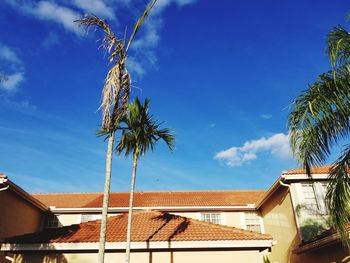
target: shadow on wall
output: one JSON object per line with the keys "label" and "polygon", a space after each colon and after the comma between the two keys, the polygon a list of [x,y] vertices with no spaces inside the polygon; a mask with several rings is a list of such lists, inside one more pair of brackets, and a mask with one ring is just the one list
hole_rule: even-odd
{"label": "shadow on wall", "polygon": [[[65,257],[65,256],[61,254],[51,253],[49,252],[45,254],[46,253],[31,252],[27,252],[24,254],[19,254],[14,256],[14,261],[12,262],[19,263],[68,263],[68,261]],[[52,244],[48,244],[46,245],[42,245],[38,246],[38,250],[43,249],[41,250],[51,249],[55,249],[55,248]],[[16,245],[13,245],[13,249],[16,249]]]}
{"label": "shadow on wall", "polygon": [[327,227],[324,222],[320,222],[319,220],[307,219],[307,220],[303,222],[303,224],[300,228],[304,243],[306,241],[312,240],[311,239],[320,234],[327,229]]}
{"label": "shadow on wall", "polygon": [[24,255],[19,255],[15,256],[14,261],[16,263],[68,263],[67,259],[63,256],[64,255],[58,254],[42,255],[35,253],[27,253]]}

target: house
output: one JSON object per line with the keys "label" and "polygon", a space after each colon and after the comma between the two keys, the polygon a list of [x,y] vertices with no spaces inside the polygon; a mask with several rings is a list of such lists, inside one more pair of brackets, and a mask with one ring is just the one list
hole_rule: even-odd
{"label": "house", "polygon": [[[18,235],[30,232],[40,231],[43,227],[44,220],[49,208],[38,200],[8,179],[6,175],[0,173],[0,240],[6,237]],[[0,250],[0,262],[5,262],[3,253]]]}
{"label": "house", "polygon": [[[191,191],[143,192],[135,193],[135,215],[133,223],[132,250],[132,262],[233,262],[262,263],[264,255],[268,255],[270,262],[278,263],[325,262],[323,263],[346,262],[348,255],[342,247],[337,232],[327,231],[327,211],[324,200],[330,166],[311,169],[312,177],[308,177],[302,169],[285,170],[267,191],[252,190],[240,191]],[[96,257],[103,194],[99,193],[62,193],[60,194],[34,194],[30,196],[48,208],[42,231],[5,239],[0,249],[17,262],[55,262],[94,262]],[[114,261],[122,258],[125,245],[126,214],[128,206],[129,193],[111,193],[109,209],[109,232],[107,238],[107,260]]]}
{"label": "house", "polygon": [[[131,262],[157,262],[161,263],[184,262],[230,262],[234,259],[243,262],[260,263],[272,244],[272,236],[201,221],[166,213],[151,211],[139,211],[134,214],[131,249]],[[58,228],[52,228],[45,231],[7,239],[4,249],[22,251],[14,257],[14,262],[82,262],[91,263],[96,262],[101,221],[97,220]],[[124,259],[127,221],[127,213],[109,217],[107,228],[106,258],[105,262],[120,262]]]}

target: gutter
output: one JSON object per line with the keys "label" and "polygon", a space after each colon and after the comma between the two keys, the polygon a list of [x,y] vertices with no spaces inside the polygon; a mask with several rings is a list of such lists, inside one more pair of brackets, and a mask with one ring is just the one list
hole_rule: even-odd
{"label": "gutter", "polygon": [[311,251],[314,251],[329,246],[333,244],[340,243],[340,237],[338,233],[334,233],[330,235],[318,240],[316,240],[310,243],[302,245],[297,248],[293,250],[293,253],[300,254]]}
{"label": "gutter", "polygon": [[[171,241],[131,242],[131,249],[135,250],[166,249],[164,250],[174,249],[183,250],[204,249],[208,250],[221,248],[222,249],[240,249],[255,248],[263,250],[263,249],[270,248],[274,245],[274,241],[270,239],[265,240],[261,239],[255,240],[226,240],[200,241],[196,240],[176,241]],[[81,251],[85,251],[89,252],[98,250],[99,242],[82,242],[72,243],[74,242],[66,243],[44,243],[22,244],[18,244],[4,243],[0,245],[0,251],[6,251],[15,253],[21,251],[57,251]],[[106,242],[106,250],[121,250],[125,251],[126,242]]]}
{"label": "gutter", "polygon": [[[153,210],[171,212],[185,212],[208,211],[256,211],[256,208],[254,204],[249,204],[245,206],[200,206],[196,207],[190,206],[167,206],[141,207],[134,207],[133,210],[135,211],[140,210],[144,211],[145,210]],[[51,205],[50,211],[54,213],[71,213],[71,214],[84,212],[87,213],[99,213],[102,211],[102,207],[80,208],[57,208]],[[120,213],[128,211],[128,207],[109,207],[108,210],[109,213]]]}
{"label": "gutter", "polygon": [[48,211],[48,207],[44,204],[42,203],[17,185],[7,178],[7,176],[0,174],[0,186],[1,184],[5,185],[6,183],[6,186],[2,188],[0,188],[0,192],[8,189],[9,190],[13,191],[14,193],[30,203],[35,206],[41,210],[45,212]]}
{"label": "gutter", "polygon": [[[0,184],[2,185],[6,185],[4,184],[8,181],[7,176],[3,176],[1,174],[0,180]],[[2,187],[4,188],[0,188],[0,192],[8,189],[9,187],[9,185],[6,186]]]}

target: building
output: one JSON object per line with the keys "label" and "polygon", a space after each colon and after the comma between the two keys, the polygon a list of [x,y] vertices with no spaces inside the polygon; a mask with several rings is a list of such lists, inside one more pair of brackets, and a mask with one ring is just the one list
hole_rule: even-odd
{"label": "building", "polygon": [[[324,200],[330,165],[312,169],[312,178],[308,177],[302,169],[286,170],[267,191],[188,191],[146,192],[134,193],[135,218],[133,225],[132,262],[167,262],[171,263],[196,262],[245,262],[250,263],[263,262],[263,256],[268,255],[270,263],[333,262],[348,262],[350,258],[342,247],[337,233],[328,229],[327,220],[327,212]],[[0,249],[17,262],[53,262],[95,262],[99,232],[99,222],[103,197],[101,193],[64,193],[60,194],[34,194],[29,196],[42,205],[45,212],[45,220],[40,220],[42,231],[6,239]],[[114,261],[123,256],[126,224],[126,214],[128,207],[129,193],[111,193],[109,211],[109,229],[114,233],[107,237],[107,259]]]}

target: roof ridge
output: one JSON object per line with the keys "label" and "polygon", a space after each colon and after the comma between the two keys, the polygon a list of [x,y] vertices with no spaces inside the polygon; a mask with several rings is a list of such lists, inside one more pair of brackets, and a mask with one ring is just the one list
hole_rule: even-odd
{"label": "roof ridge", "polygon": [[[138,191],[134,193],[178,193],[189,192],[193,193],[198,192],[258,192],[256,191],[266,192],[266,190],[260,189],[255,190],[251,189],[246,189],[248,190],[165,190],[155,191],[151,190],[147,191]],[[50,193],[52,192],[48,193],[30,193],[33,195],[54,195],[83,194],[103,194],[103,192],[56,192]],[[119,191],[115,192],[110,192],[110,194],[129,194],[129,192],[127,191]]]}
{"label": "roof ridge", "polygon": [[32,195],[57,195],[72,194],[103,194],[103,192],[51,192],[49,193],[29,193]]}

